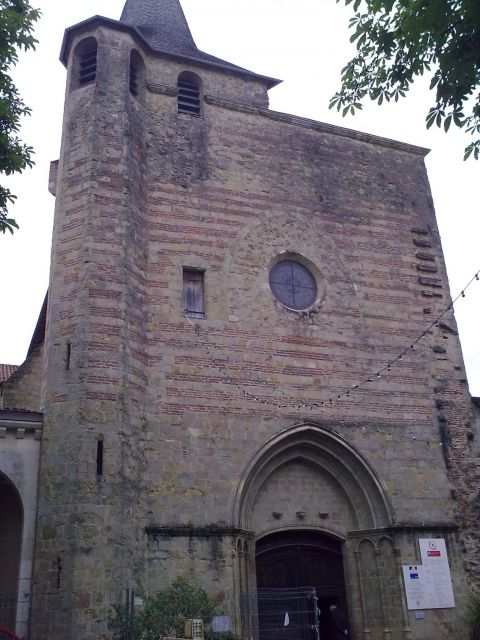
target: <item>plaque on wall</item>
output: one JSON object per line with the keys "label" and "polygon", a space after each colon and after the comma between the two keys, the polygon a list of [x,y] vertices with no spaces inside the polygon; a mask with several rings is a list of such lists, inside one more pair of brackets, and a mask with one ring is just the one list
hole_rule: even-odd
{"label": "plaque on wall", "polygon": [[454,597],[445,540],[441,538],[432,538],[428,539],[420,539],[419,541],[422,563],[427,571],[428,579],[433,586],[433,600],[431,608],[450,608],[455,607]]}
{"label": "plaque on wall", "polygon": [[403,571],[407,602],[407,606],[409,610],[448,608],[455,607],[455,604],[445,540],[440,538],[419,539],[420,552],[423,564],[404,565]]}
{"label": "plaque on wall", "polygon": [[421,565],[404,565],[403,570],[407,602],[407,606],[409,610],[419,610],[432,608],[431,605],[433,599],[431,591],[431,585],[426,575],[425,568]]}

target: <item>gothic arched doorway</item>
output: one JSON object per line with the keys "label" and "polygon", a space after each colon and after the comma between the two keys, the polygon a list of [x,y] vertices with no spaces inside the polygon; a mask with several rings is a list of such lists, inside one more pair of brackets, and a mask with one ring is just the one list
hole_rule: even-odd
{"label": "gothic arched doorway", "polygon": [[[356,532],[382,530],[396,521],[387,491],[372,465],[353,444],[329,428],[311,424],[303,424],[287,429],[268,440],[248,462],[240,479],[232,506],[232,520],[240,530],[251,533],[257,542],[255,558],[245,550],[237,556],[240,594],[238,625],[243,638],[256,637],[255,609],[257,605],[258,588],[276,589],[315,586],[318,591],[322,635],[320,640],[330,640],[327,626],[330,619],[329,604],[338,604],[351,615],[353,636],[369,630],[368,607],[364,597],[365,584],[359,573],[354,540]],[[284,612],[283,624],[278,628],[278,606],[275,640],[316,640],[311,622],[305,632],[293,634],[293,626]],[[273,640],[274,634],[268,635],[262,619],[263,612],[259,603],[258,622],[260,640]],[[346,594],[344,575],[348,586]]]}
{"label": "gothic arched doorway", "polygon": [[23,507],[19,496],[14,486],[7,477],[0,473],[0,626],[15,630],[18,585],[23,521]]}
{"label": "gothic arched doorway", "polygon": [[[330,624],[329,605],[336,604],[346,610],[346,603],[342,548],[342,543],[337,539],[315,531],[301,530],[290,530],[269,534],[256,542],[256,566],[260,640],[271,640],[278,636],[279,628],[275,628],[275,622],[280,625],[282,637],[306,640],[316,640],[315,623],[319,623],[320,639],[327,640],[330,635]],[[317,600],[315,601],[307,587],[314,587]],[[315,613],[315,606],[318,607],[318,618]]]}

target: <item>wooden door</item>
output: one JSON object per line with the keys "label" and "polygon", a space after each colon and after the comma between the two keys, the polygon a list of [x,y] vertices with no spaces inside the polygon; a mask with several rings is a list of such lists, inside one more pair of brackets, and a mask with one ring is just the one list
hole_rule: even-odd
{"label": "wooden door", "polygon": [[334,603],[346,610],[345,589],[341,543],[334,539],[314,532],[300,531],[273,534],[256,542],[256,560],[260,640],[316,640],[315,623],[315,607],[310,588],[314,588],[320,613],[320,640],[328,640],[331,635],[329,606]]}

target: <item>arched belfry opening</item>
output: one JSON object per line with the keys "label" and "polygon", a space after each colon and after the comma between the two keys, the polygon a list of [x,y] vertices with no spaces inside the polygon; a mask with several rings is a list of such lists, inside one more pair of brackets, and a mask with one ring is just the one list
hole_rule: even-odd
{"label": "arched belfry opening", "polygon": [[87,37],[80,42],[76,47],[73,54],[73,59],[70,88],[73,90],[95,83],[97,75],[98,44],[96,38],[92,37]]}
{"label": "arched belfry opening", "polygon": [[329,608],[333,604],[348,612],[361,610],[361,587],[356,581],[355,549],[354,538],[359,532],[384,529],[394,524],[393,512],[387,493],[373,468],[353,445],[331,430],[312,424],[303,424],[284,431],[267,442],[248,464],[237,490],[233,518],[239,528],[250,533],[255,541],[255,550],[249,557],[239,558],[239,562],[246,562],[252,579],[247,587],[250,592],[241,602],[250,602],[250,608],[242,611],[242,629],[250,630],[256,626],[249,618],[258,619],[258,637],[262,640],[272,640],[280,634],[288,640],[316,640],[311,630],[316,627],[323,638],[328,638],[332,631],[332,618]]}
{"label": "arched belfry opening", "polygon": [[0,626],[14,631],[16,622],[18,585],[21,553],[23,522],[23,506],[17,490],[11,481],[4,475],[0,473]]}
{"label": "arched belfry opening", "polygon": [[178,91],[177,106],[179,114],[186,114],[191,116],[198,117],[201,115],[201,79],[195,74],[186,70],[178,75],[177,85]]}
{"label": "arched belfry opening", "polygon": [[136,98],[141,104],[145,105],[146,95],[146,69],[144,61],[138,51],[132,50],[130,55],[129,78],[129,93]]}

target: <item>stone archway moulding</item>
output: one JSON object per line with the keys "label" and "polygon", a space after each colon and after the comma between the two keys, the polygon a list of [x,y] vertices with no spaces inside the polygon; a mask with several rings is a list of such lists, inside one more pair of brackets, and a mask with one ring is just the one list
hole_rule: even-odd
{"label": "stone archway moulding", "polygon": [[0,453],[0,475],[6,478],[13,488],[18,497],[22,512],[21,549],[21,555],[18,579],[16,621],[15,631],[20,638],[26,636],[28,631],[35,531],[37,504],[39,457],[43,416],[38,413],[18,412],[3,410],[0,414],[0,426],[3,430],[2,447]]}
{"label": "stone archway moulding", "polygon": [[270,475],[283,464],[296,460],[300,460],[316,467],[323,473],[330,475],[334,474],[345,493],[357,516],[358,529],[375,529],[393,526],[395,522],[395,515],[386,489],[374,468],[352,444],[335,432],[322,426],[311,423],[304,423],[287,429],[268,440],[250,460],[245,467],[235,492],[232,510],[232,524],[238,528],[249,530],[249,518],[252,505],[260,488]]}

